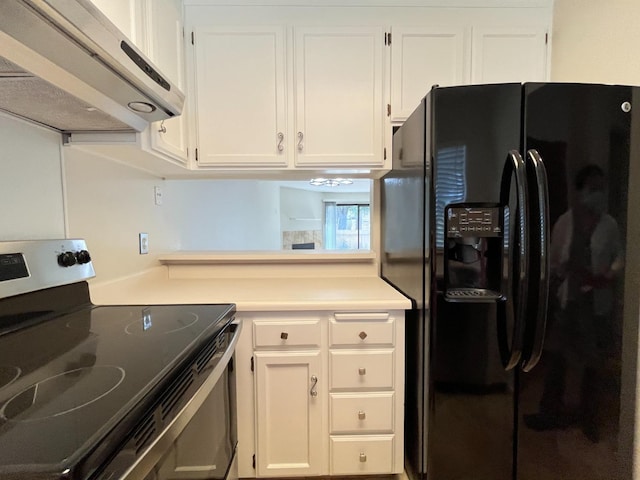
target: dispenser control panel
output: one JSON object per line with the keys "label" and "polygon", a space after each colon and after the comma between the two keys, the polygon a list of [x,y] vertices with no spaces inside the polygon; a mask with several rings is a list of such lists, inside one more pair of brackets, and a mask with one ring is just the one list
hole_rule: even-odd
{"label": "dispenser control panel", "polygon": [[446,212],[447,222],[447,238],[474,237],[502,237],[501,216],[501,208],[497,207],[449,207]]}

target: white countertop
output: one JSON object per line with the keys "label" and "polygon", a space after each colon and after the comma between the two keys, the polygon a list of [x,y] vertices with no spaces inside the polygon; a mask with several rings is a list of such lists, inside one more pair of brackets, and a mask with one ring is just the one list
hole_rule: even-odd
{"label": "white countertop", "polygon": [[377,276],[316,277],[312,276],[302,277],[190,278],[170,278],[169,267],[161,266],[146,271],[140,274],[115,281],[91,284],[90,288],[92,301],[96,304],[148,304],[203,303],[235,303],[239,312],[256,311],[335,310],[410,309],[410,301]]}

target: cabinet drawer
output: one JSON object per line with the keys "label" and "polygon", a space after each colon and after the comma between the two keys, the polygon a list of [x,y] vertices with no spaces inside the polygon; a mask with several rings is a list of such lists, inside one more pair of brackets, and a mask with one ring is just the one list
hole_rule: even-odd
{"label": "cabinet drawer", "polygon": [[299,346],[316,347],[320,345],[321,337],[320,323],[318,319],[309,321],[286,322],[272,321],[256,321],[253,326],[254,330],[254,347],[276,347]]}
{"label": "cabinet drawer", "polygon": [[343,351],[330,351],[331,389],[352,389],[356,388],[371,389],[393,389],[394,355],[393,350],[378,350],[360,351],[347,350]]}
{"label": "cabinet drawer", "polygon": [[[389,318],[388,314],[374,314],[381,315],[381,321],[360,321],[342,320],[342,315],[336,314],[336,320],[331,320],[330,325],[330,341],[332,346],[345,345],[367,345],[394,346],[394,320]],[[367,318],[363,314],[362,318]]]}
{"label": "cabinet drawer", "polygon": [[330,441],[331,475],[372,474],[389,474],[393,472],[394,435],[382,435],[380,436],[332,436]]}
{"label": "cabinet drawer", "polygon": [[394,393],[390,392],[359,395],[351,394],[331,394],[330,405],[331,433],[335,434],[354,433],[393,433],[394,403]]}

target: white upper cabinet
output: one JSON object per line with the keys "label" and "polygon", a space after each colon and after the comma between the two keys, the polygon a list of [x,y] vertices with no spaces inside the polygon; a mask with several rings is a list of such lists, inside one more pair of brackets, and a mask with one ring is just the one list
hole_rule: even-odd
{"label": "white upper cabinet", "polygon": [[198,150],[197,167],[250,168],[340,167],[347,166],[379,167],[383,165],[384,117],[384,30],[378,27],[301,27],[260,26],[250,27],[217,26],[195,28],[195,97],[196,143]]}
{"label": "white upper cabinet", "polygon": [[391,121],[404,121],[414,110],[433,85],[446,86],[469,84],[470,74],[470,35],[465,27],[416,27],[394,26],[392,30],[391,55]]}
{"label": "white upper cabinet", "polygon": [[547,77],[547,35],[545,29],[521,27],[517,28],[490,28],[478,27],[473,29],[472,64],[472,76],[471,81],[476,84],[487,83],[521,82],[532,81],[545,81]]}
{"label": "white upper cabinet", "polygon": [[197,127],[198,166],[245,167],[279,166],[285,168],[288,164],[286,110],[284,28],[269,26],[245,27],[221,27],[201,27],[195,30],[195,112]]}
{"label": "white upper cabinet", "polygon": [[384,129],[384,29],[377,27],[306,27],[295,29],[295,91],[296,117],[295,122],[296,166],[351,166],[355,165],[378,166],[383,165]]}
{"label": "white upper cabinet", "polygon": [[145,36],[142,30],[142,18],[141,11],[142,5],[139,0],[91,0],[91,2],[123,33],[141,50],[144,52],[146,47]]}
{"label": "white upper cabinet", "polygon": [[[147,53],[151,60],[170,81],[180,89],[184,91],[186,86],[185,77],[184,46],[184,32],[182,14],[182,0],[145,0],[145,12],[146,30],[148,34],[148,46]],[[179,117],[151,124],[149,130],[151,148],[156,151],[168,156],[177,162],[186,164],[188,143],[187,128],[187,115],[184,111]]]}

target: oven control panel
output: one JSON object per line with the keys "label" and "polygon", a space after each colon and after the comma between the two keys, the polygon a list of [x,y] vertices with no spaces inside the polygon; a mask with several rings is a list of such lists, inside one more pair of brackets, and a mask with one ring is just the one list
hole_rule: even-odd
{"label": "oven control panel", "polygon": [[62,239],[60,240],[41,240],[0,242],[0,298],[87,280],[95,276],[90,253],[84,240],[80,239]]}

